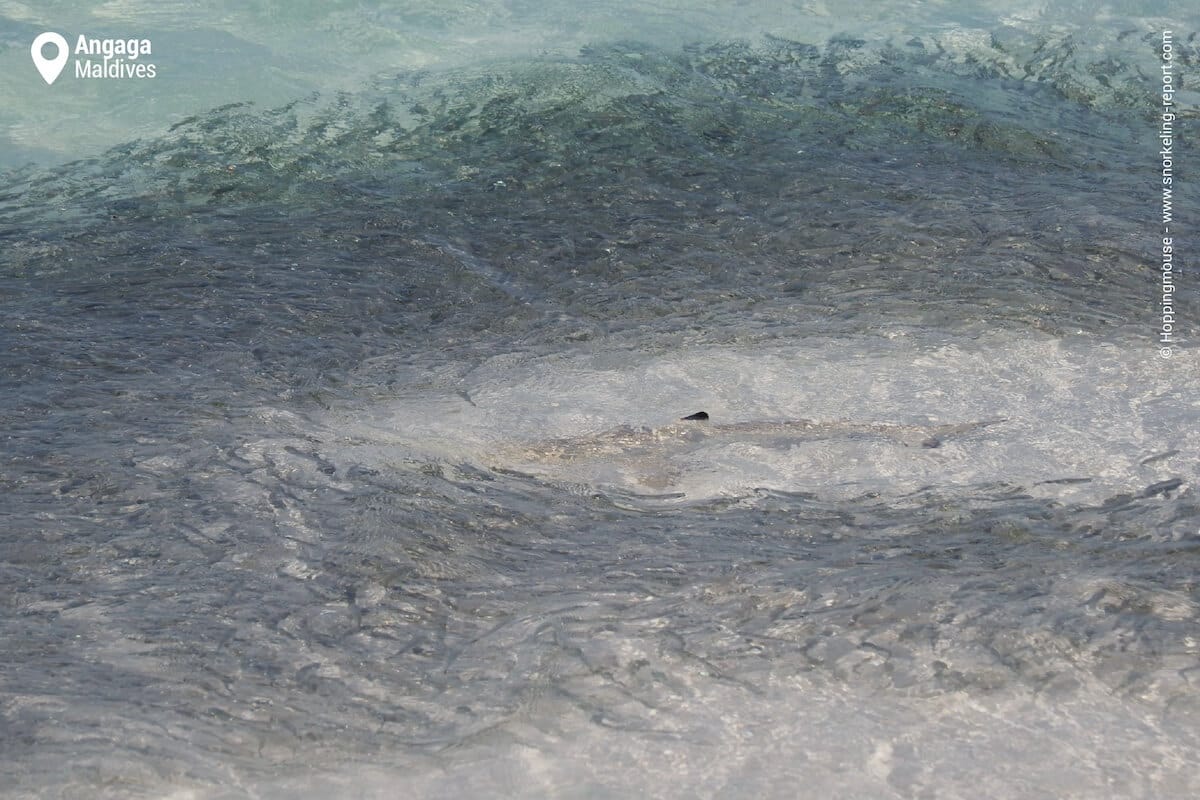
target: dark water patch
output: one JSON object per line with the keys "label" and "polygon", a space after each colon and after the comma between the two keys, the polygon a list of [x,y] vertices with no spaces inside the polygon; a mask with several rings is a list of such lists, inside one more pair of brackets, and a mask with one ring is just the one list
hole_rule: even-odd
{"label": "dark water patch", "polygon": [[[14,388],[0,402],[8,429],[44,447],[94,431],[236,416],[265,402],[335,403],[358,365],[380,356],[463,370],[500,352],[544,353],[605,338],[635,338],[644,353],[686,342],[768,341],[780,336],[855,334],[892,324],[977,332],[1002,327],[1113,336],[1144,332],[1153,258],[1143,230],[1141,131],[1116,99],[1065,100],[1030,76],[960,75],[959,62],[915,45],[886,53],[847,39],[816,47],[773,39],[762,47],[727,42],[663,52],[637,43],[591,49],[574,60],[503,65],[483,73],[407,74],[358,94],[308,98],[271,111],[235,104],[185,119],[164,137],[128,143],[94,159],[58,169],[10,173],[0,193],[0,287],[6,306],[0,364]],[[1184,283],[1181,304],[1196,291]]]}
{"label": "dark water patch", "polygon": [[[824,50],[778,41],[763,50],[735,43],[667,53],[632,45],[589,51],[579,61],[510,66],[483,74],[409,75],[373,92],[307,100],[268,112],[236,104],[184,121],[165,137],[116,148],[103,158],[51,172],[13,176],[7,196],[6,273],[20,285],[58,275],[102,310],[104,298],[193,310],[200,324],[243,344],[253,339],[256,297],[277,303],[296,323],[262,338],[296,337],[355,349],[348,330],[396,337],[434,327],[457,339],[494,331],[506,336],[586,338],[620,319],[679,325],[712,313],[763,317],[765,323],[849,325],[876,315],[937,326],[980,320],[1057,331],[1079,328],[1104,334],[1144,320],[1140,292],[1151,276],[1133,208],[1115,208],[1141,164],[1128,153],[1140,132],[1116,112],[1039,96],[1036,85],[963,79],[949,72],[925,82],[920,58],[880,65],[855,63],[858,44],[832,41]],[[206,318],[203,309],[214,302],[225,310],[223,323]]]}

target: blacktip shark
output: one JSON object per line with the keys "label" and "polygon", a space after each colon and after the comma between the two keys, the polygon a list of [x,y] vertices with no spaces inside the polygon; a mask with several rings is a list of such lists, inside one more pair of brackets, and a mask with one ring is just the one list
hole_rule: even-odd
{"label": "blacktip shark", "polygon": [[801,442],[837,439],[882,439],[906,447],[931,449],[938,448],[948,439],[964,435],[1005,420],[998,418],[964,423],[920,426],[842,421],[820,422],[803,419],[714,423],[706,411],[697,411],[665,426],[655,427],[622,426],[589,436],[548,439],[526,444],[502,454],[503,460],[516,465],[567,465],[590,461],[609,461],[615,464],[641,464],[643,477],[639,482],[654,488],[665,488],[673,483],[679,471],[669,463],[711,444],[746,443],[767,447],[786,448]]}

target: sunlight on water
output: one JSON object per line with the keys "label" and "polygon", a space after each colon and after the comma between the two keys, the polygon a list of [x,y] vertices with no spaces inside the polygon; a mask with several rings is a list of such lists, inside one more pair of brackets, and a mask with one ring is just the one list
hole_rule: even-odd
{"label": "sunlight on water", "polygon": [[[1200,604],[1196,578],[1200,372],[1184,321],[1171,359],[1156,351],[1161,292],[1155,121],[1163,28],[1175,30],[1180,175],[1188,174],[1199,19],[1177,3],[878,3],[853,15],[828,3],[560,2],[248,3],[212,8],[131,1],[1,6],[0,165],[0,353],[0,604],[0,798],[680,797],[1195,798]],[[153,40],[154,80],[44,79],[32,65],[29,43],[42,31]],[[1180,265],[1198,219],[1183,193],[1175,209]],[[1183,270],[1174,299],[1188,321],[1200,295]]]}

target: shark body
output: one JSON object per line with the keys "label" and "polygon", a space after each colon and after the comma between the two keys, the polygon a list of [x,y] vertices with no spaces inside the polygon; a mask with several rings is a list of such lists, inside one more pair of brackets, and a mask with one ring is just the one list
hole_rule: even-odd
{"label": "shark body", "polygon": [[970,433],[1002,421],[998,419],[952,424],[919,426],[841,421],[821,422],[803,419],[713,423],[706,412],[697,412],[660,428],[622,426],[588,436],[546,439],[523,445],[503,454],[503,460],[515,465],[567,466],[586,462],[603,461],[619,464],[640,464],[645,478],[639,482],[656,489],[670,486],[678,472],[672,463],[710,445],[745,443],[761,447],[786,449],[802,442],[838,439],[873,439],[889,441],[904,447],[933,449],[940,447],[944,440]]}

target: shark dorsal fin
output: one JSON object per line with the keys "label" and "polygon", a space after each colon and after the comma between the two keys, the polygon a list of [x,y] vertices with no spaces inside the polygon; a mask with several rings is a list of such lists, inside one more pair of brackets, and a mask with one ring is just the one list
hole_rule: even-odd
{"label": "shark dorsal fin", "polygon": [[699,411],[681,418],[683,421],[705,421],[709,419],[708,413],[704,411]]}

